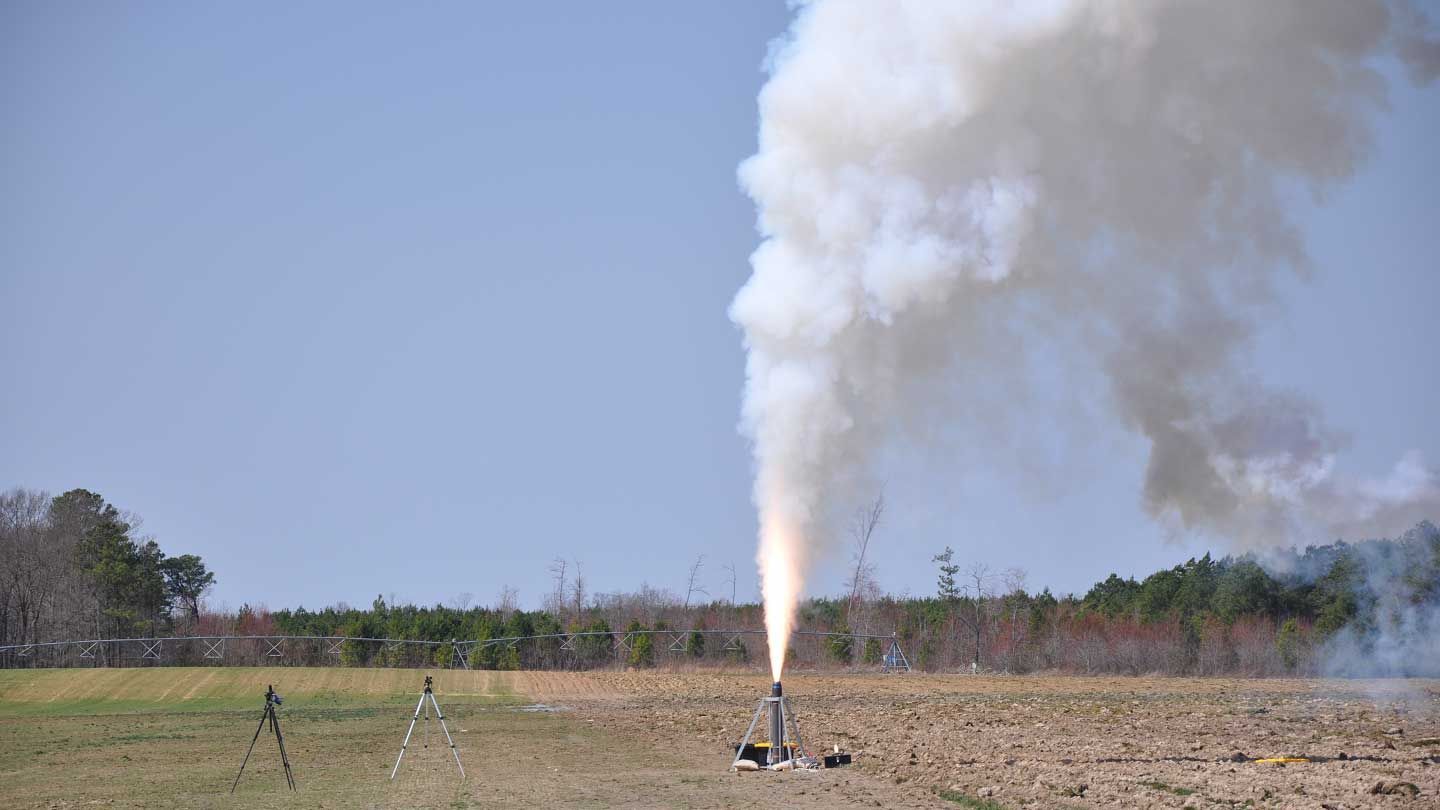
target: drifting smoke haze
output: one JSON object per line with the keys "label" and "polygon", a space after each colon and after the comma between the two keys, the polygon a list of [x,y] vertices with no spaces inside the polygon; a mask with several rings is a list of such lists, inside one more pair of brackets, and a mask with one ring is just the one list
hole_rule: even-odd
{"label": "drifting smoke haze", "polygon": [[1368,118],[1384,109],[1387,83],[1376,62],[1397,57],[1413,82],[1432,81],[1440,71],[1440,49],[1418,7],[1380,0],[1081,0],[1070,2],[902,2],[823,0],[801,6],[790,33],[772,52],[771,77],[760,94],[759,152],[740,167],[741,183],[757,204],[762,242],[752,257],[753,275],[731,305],[749,351],[742,428],[753,444],[761,532],[759,556],[772,663],[777,679],[811,548],[834,538],[836,517],[853,503],[878,450],[918,424],[981,425],[987,391],[1024,392],[1020,377],[1034,354],[1094,377],[1102,411],[1149,442],[1142,498],[1145,510],[1172,531],[1201,533],[1252,546],[1325,535],[1395,534],[1438,512],[1440,485],[1422,457],[1412,453],[1376,479],[1345,475],[1336,466],[1343,440],[1302,397],[1265,386],[1244,365],[1260,316],[1273,311],[1275,286],[1283,276],[1307,274],[1307,256],[1282,200],[1299,189],[1320,192],[1356,173],[1371,145]]}
{"label": "drifting smoke haze", "polygon": [[1440,528],[1426,520],[1394,540],[1374,540],[1307,548],[1302,555],[1292,549],[1267,551],[1260,559],[1266,568],[1283,580],[1304,583],[1345,594],[1352,617],[1336,631],[1324,635],[1315,654],[1320,674],[1331,677],[1440,677],[1440,577]]}

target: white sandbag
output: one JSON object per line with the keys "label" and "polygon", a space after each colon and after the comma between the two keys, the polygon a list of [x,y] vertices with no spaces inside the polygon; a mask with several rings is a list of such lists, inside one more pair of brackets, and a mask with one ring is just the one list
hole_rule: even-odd
{"label": "white sandbag", "polygon": [[745,759],[741,759],[734,763],[732,770],[739,772],[751,772],[760,770],[760,766],[756,761]]}

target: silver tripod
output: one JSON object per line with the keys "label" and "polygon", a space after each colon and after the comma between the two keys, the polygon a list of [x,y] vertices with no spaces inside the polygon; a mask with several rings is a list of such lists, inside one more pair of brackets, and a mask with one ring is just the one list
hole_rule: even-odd
{"label": "silver tripod", "polygon": [[[444,719],[443,714],[434,696],[432,688],[433,680],[431,676],[426,676],[423,691],[402,744],[402,748],[394,767],[390,779],[393,781],[407,749],[416,724],[423,711],[427,722],[425,733],[428,741],[428,733],[429,709],[433,707],[435,714],[446,737],[460,773],[460,777],[464,780],[464,771],[457,750]],[[426,706],[427,699],[430,705]]]}

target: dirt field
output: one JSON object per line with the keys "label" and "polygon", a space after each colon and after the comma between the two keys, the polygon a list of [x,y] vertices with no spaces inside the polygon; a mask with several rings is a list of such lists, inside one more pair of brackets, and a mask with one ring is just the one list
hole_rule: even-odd
{"label": "dirt field", "polygon": [[[689,808],[753,806],[842,807],[1440,807],[1440,682],[1277,681],[790,674],[785,684],[812,750],[837,744],[856,755],[855,766],[816,773],[728,774],[729,744],[740,737],[768,680],[758,674],[436,672],[436,686],[468,774],[461,784],[438,729],[414,742],[395,783],[386,781],[424,676],[419,670],[203,668],[199,669],[0,671],[0,808],[120,807],[124,808],[645,806]],[[259,718],[264,686],[271,681],[286,698],[280,714],[300,791],[287,796],[273,740],[262,738],[235,796],[226,793]],[[1249,759],[1305,755],[1311,762],[1276,766]]]}

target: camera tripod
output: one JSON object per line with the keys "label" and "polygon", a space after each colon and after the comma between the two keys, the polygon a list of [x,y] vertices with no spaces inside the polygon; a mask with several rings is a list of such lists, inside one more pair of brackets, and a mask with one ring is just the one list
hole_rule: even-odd
{"label": "camera tripod", "polygon": [[[402,744],[402,748],[394,767],[390,779],[393,781],[407,749],[417,721],[419,720],[423,710],[426,721],[426,746],[428,747],[429,710],[432,707],[446,738],[457,765],[462,781],[465,775],[457,750],[447,726],[442,712],[434,696],[432,688],[433,682],[432,676],[425,676],[423,691]],[[426,705],[428,699],[430,706]]]}
{"label": "camera tripod", "polygon": [[276,706],[283,702],[282,697],[275,692],[271,684],[267,689],[265,706],[258,726],[235,781],[232,785],[232,794],[234,793],[258,738],[268,722],[277,740],[283,766],[288,785],[293,792],[296,787],[276,711]]}

